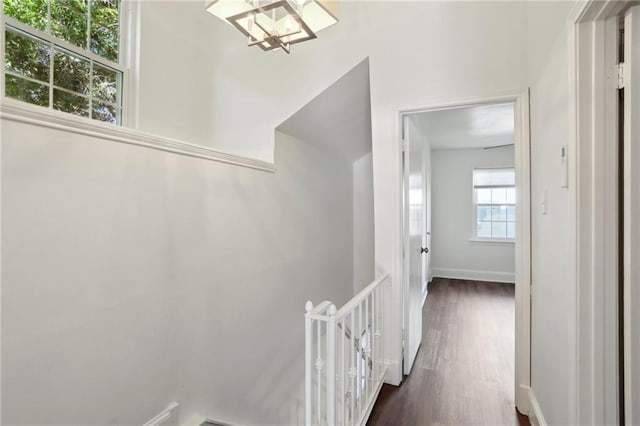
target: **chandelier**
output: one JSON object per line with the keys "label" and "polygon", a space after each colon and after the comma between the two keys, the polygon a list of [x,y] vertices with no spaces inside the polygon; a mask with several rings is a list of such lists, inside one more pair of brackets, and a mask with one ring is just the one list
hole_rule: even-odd
{"label": "chandelier", "polygon": [[317,38],[317,32],[337,23],[337,18],[316,0],[213,0],[208,3],[207,11],[219,18],[231,24],[247,37],[249,46],[257,46],[266,51],[280,48],[290,54],[290,45]]}

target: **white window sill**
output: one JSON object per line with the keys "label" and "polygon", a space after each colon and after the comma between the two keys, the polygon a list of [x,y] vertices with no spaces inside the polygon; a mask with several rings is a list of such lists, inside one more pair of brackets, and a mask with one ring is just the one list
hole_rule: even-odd
{"label": "white window sill", "polygon": [[473,237],[468,240],[471,243],[475,244],[498,245],[511,245],[515,244],[515,239],[497,239],[481,238]]}
{"label": "white window sill", "polygon": [[269,172],[275,172],[275,167],[273,163],[234,155],[203,146],[154,135],[137,130],[101,122],[88,118],[75,116],[70,114],[4,97],[0,97],[0,118],[7,120],[39,126],[98,138],[116,142],[131,144],[193,157],[201,158]]}

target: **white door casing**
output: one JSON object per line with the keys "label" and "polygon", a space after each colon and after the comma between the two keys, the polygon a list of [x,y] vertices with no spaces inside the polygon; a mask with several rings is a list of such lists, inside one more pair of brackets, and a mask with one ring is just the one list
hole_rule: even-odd
{"label": "white door casing", "polygon": [[[445,109],[491,103],[514,102],[516,113],[515,146],[515,165],[517,177],[518,204],[517,209],[517,236],[515,248],[516,260],[516,309],[515,332],[516,336],[515,361],[515,405],[522,414],[532,413],[530,398],[531,372],[531,352],[530,348],[531,314],[530,307],[531,287],[531,253],[530,249],[531,233],[530,184],[530,148],[529,125],[529,94],[527,90],[519,94],[477,99],[418,107],[398,109],[399,158],[402,159],[402,137],[407,115]],[[397,253],[397,268],[402,278],[401,306],[406,306],[409,292],[409,266],[403,254],[408,248],[407,240],[402,233],[402,240]],[[400,222],[405,222],[404,194],[401,190],[399,209]],[[398,174],[398,188],[404,188],[405,172]],[[392,372],[389,382],[396,385],[401,382],[401,378]],[[401,322],[405,323],[408,318],[404,309]],[[402,170],[402,161],[399,161],[398,169]],[[403,370],[398,369],[399,374]],[[399,326],[398,331],[402,330]]]}
{"label": "white door casing", "polygon": [[628,10],[625,17],[624,64],[624,120],[623,207],[624,211],[623,236],[623,262],[624,338],[624,372],[625,424],[638,424],[640,420],[640,264],[640,195],[640,23],[640,6],[635,6]]}

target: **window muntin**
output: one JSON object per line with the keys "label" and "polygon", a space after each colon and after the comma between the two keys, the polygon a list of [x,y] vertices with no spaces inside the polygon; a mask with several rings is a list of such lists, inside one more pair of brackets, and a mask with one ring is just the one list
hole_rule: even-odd
{"label": "window muntin", "polygon": [[121,124],[123,105],[122,98],[125,70],[119,62],[121,30],[121,0],[3,0],[5,41],[4,49],[5,67],[4,74],[5,96],[33,104],[116,124]]}
{"label": "window muntin", "polygon": [[474,222],[474,237],[480,239],[503,240],[514,240],[516,235],[516,203],[515,170],[511,168],[496,168],[492,169],[473,169]]}

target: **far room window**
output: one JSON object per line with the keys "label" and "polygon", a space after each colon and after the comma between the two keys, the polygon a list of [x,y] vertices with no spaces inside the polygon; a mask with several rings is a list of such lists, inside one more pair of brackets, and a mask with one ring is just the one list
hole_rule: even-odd
{"label": "far room window", "polygon": [[4,62],[4,85],[6,97],[79,116],[121,125],[123,104],[123,90],[125,71],[121,64],[122,13],[121,0],[3,0]]}
{"label": "far room window", "polygon": [[502,240],[514,240],[516,235],[516,201],[515,168],[492,168],[490,169],[473,169],[474,217],[475,233],[474,237],[479,239]]}

